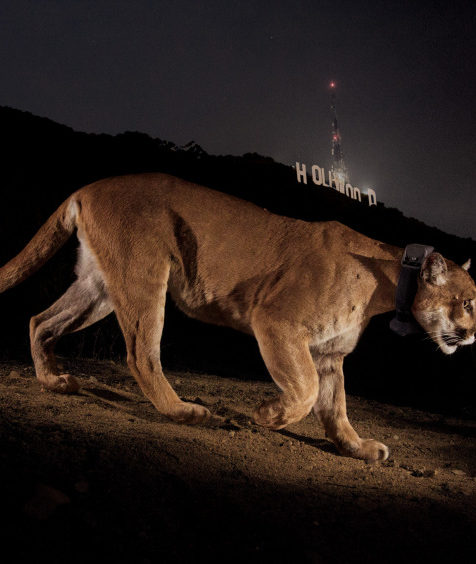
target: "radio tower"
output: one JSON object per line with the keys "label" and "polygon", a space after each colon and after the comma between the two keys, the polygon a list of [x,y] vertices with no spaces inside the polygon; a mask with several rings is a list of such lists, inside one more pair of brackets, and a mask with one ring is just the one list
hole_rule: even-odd
{"label": "radio tower", "polygon": [[345,165],[341,143],[341,139],[337,121],[336,104],[336,83],[332,80],[330,83],[331,97],[331,109],[333,118],[332,123],[332,152],[331,150],[332,157],[331,170],[334,176],[344,185],[348,182],[348,172]]}

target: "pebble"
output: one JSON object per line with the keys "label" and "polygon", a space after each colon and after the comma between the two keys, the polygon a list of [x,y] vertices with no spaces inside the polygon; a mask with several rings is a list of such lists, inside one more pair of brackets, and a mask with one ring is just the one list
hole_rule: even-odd
{"label": "pebble", "polygon": [[459,469],[453,469],[452,472],[454,475],[461,476],[466,476],[466,472],[463,471]]}
{"label": "pebble", "polygon": [[20,373],[17,371],[13,370],[9,373],[9,377],[12,378],[18,378],[20,377]]}
{"label": "pebble", "polygon": [[229,431],[229,435],[230,437],[234,437],[235,435],[235,431],[231,430],[233,431]]}

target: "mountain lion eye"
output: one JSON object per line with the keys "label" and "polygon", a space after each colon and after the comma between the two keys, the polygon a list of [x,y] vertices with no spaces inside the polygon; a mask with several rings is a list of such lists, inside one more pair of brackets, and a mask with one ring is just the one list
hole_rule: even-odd
{"label": "mountain lion eye", "polygon": [[471,312],[473,308],[472,305],[471,300],[463,300],[463,307],[466,311]]}

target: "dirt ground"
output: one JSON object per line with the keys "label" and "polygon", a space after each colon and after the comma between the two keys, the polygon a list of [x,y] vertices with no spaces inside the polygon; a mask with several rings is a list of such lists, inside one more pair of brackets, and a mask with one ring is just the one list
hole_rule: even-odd
{"label": "dirt ground", "polygon": [[214,561],[345,563],[350,562],[416,562],[428,558],[433,562],[454,561],[474,548],[476,536],[476,421],[466,416],[458,419],[348,396],[349,418],[361,436],[377,438],[391,447],[390,459],[384,463],[371,464],[339,456],[312,415],[281,432],[272,432],[250,423],[253,407],[277,391],[272,383],[241,381],[203,374],[167,373],[180,397],[202,403],[227,420],[221,427],[195,427],[175,424],[160,416],[145,398],[124,366],[110,362],[62,360],[65,369],[81,378],[82,388],[78,395],[64,396],[40,391],[31,366],[0,362],[0,459],[2,514],[1,542],[2,562],[132,562],[136,563]]}

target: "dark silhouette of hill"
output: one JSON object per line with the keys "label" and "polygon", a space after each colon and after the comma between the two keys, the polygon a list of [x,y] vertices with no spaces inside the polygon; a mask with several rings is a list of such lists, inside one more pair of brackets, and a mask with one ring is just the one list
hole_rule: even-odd
{"label": "dark silhouette of hill", "polygon": [[[430,244],[447,257],[462,264],[469,256],[476,260],[476,242],[442,232],[383,204],[369,207],[366,202],[359,203],[329,188],[317,187],[309,180],[307,185],[297,183],[295,169],[255,153],[238,156],[209,155],[193,140],[183,147],[137,132],[127,132],[114,136],[81,133],[47,119],[7,107],[0,107],[2,154],[1,164],[2,170],[0,218],[0,264],[5,263],[23,247],[52,212],[68,195],[80,187],[98,179],[123,174],[153,171],[167,172],[249,200],[276,213],[311,221],[335,219],[373,238],[402,247],[411,242]],[[440,409],[470,407],[474,404],[474,361],[471,347],[451,357],[444,357],[433,344],[419,337],[402,339],[388,331],[388,315],[373,320],[357,349],[346,361],[348,389],[393,401],[410,402]],[[163,342],[163,358],[165,366],[215,372],[238,377],[263,377],[265,371],[253,339],[230,330],[204,325],[187,318],[169,303]],[[0,358],[23,358],[28,355],[28,322],[30,317],[49,306],[67,287],[72,279],[76,243],[73,239],[38,273],[18,287],[0,296],[2,319],[0,325]],[[63,354],[114,358],[124,354],[122,338],[114,318],[110,317],[81,334],[66,337],[57,349]]]}

